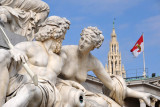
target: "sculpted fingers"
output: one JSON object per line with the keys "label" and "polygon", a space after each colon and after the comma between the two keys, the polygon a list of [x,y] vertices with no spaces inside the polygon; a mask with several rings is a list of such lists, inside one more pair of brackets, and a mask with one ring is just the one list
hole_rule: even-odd
{"label": "sculpted fingers", "polygon": [[152,98],[151,94],[149,94],[147,93],[144,97],[143,99],[148,106],[152,105],[151,104],[151,96]]}
{"label": "sculpted fingers", "polygon": [[17,61],[20,61],[21,60],[19,55],[18,57],[17,55]]}
{"label": "sculpted fingers", "polygon": [[22,60],[23,63],[27,61],[28,59],[28,58],[25,53],[25,52],[16,48],[14,48],[10,50],[11,55],[16,62],[17,60],[19,64]]}
{"label": "sculpted fingers", "polygon": [[25,54],[24,56],[26,63],[28,60],[28,58]]}
{"label": "sculpted fingers", "polygon": [[23,63],[27,62],[28,58],[26,55],[22,54],[21,55],[17,55],[13,57],[14,60],[20,64],[22,61]]}
{"label": "sculpted fingers", "polygon": [[21,60],[24,64],[26,61],[24,55],[20,55]]}
{"label": "sculpted fingers", "polygon": [[17,55],[12,58],[17,62],[18,62],[19,65],[21,63],[21,59],[19,55]]}
{"label": "sculpted fingers", "polygon": [[18,61],[17,57],[15,56],[12,58],[16,61]]}
{"label": "sculpted fingers", "polygon": [[27,62],[28,58],[25,53],[22,53],[19,55],[21,60],[23,63]]}

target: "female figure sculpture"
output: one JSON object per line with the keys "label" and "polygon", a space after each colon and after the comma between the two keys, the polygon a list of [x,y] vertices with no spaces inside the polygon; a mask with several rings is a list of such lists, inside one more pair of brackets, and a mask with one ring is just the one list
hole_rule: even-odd
{"label": "female figure sculpture", "polygon": [[[142,99],[149,105],[150,105],[150,94],[149,94],[138,92],[126,87],[126,85],[123,79],[120,78],[115,76],[116,77],[111,78],[107,72],[105,70],[101,62],[90,53],[90,51],[94,50],[95,48],[99,48],[101,45],[104,39],[104,38],[101,31],[98,28],[94,27],[83,28],[81,35],[81,38],[78,46],[72,45],[63,46],[61,52],[61,56],[64,60],[64,65],[62,69],[61,75],[60,77],[67,80],[71,80],[75,81],[79,83],[85,82],[85,81],[87,77],[87,72],[89,71],[93,71],[98,78],[102,81],[102,83],[112,91],[110,95],[115,101],[121,105],[123,105],[123,100],[127,97],[141,98]],[[102,97],[105,99],[103,95]],[[90,97],[87,98],[90,99]]]}

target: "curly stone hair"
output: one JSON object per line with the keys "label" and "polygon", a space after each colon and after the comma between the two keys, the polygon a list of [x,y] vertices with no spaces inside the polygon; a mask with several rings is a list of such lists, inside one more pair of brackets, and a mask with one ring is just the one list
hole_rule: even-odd
{"label": "curly stone hair", "polygon": [[93,27],[89,26],[88,28],[84,28],[81,33],[81,34],[79,35],[84,36],[90,39],[91,39],[91,40],[94,44],[94,48],[99,48],[102,44],[102,43],[104,40],[104,36],[102,35],[102,31],[100,31],[97,27]]}
{"label": "curly stone hair", "polygon": [[65,18],[62,18],[58,16],[51,16],[45,20],[39,27],[39,31],[35,34],[35,39],[38,41],[44,41],[51,38],[57,39],[63,37],[66,32],[66,30],[68,30],[70,26],[70,21]]}

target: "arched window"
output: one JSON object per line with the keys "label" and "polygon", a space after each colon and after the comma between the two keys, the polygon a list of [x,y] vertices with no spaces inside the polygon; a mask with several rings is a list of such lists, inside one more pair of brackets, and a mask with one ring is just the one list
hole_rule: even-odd
{"label": "arched window", "polygon": [[118,71],[116,71],[116,75],[119,75]]}
{"label": "arched window", "polygon": [[116,54],[116,45],[114,45],[114,50]]}
{"label": "arched window", "polygon": [[113,75],[113,62],[111,62],[112,73]]}
{"label": "arched window", "polygon": [[115,61],[115,67],[117,67],[117,61]]}

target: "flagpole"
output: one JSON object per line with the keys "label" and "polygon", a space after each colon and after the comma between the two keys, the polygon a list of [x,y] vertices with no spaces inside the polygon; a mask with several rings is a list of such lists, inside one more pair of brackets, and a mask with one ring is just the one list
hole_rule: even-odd
{"label": "flagpole", "polygon": [[[145,60],[144,49],[143,51],[143,60],[144,70],[143,74],[144,78],[146,78],[146,74],[145,67]],[[144,34],[142,32],[143,38],[143,44],[144,42]]]}

